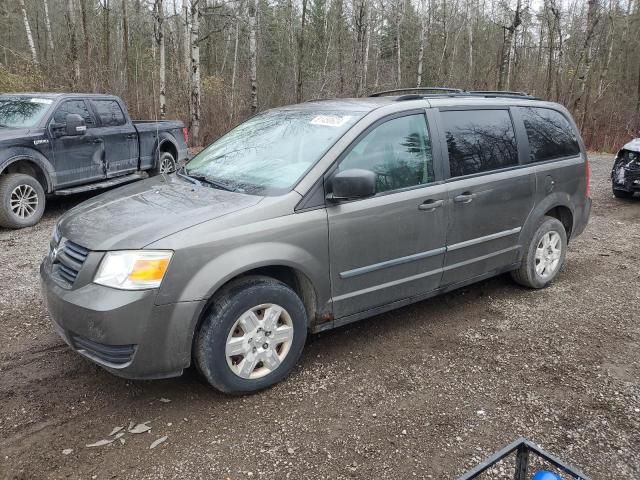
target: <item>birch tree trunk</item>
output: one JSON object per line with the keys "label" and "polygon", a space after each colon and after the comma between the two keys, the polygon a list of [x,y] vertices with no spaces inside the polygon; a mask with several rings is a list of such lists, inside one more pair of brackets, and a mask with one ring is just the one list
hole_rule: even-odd
{"label": "birch tree trunk", "polygon": [[75,14],[73,6],[73,0],[67,0],[67,19],[70,36],[70,50],[71,60],[73,67],[73,81],[74,87],[77,86],[80,80],[80,66],[79,62],[76,29]]}
{"label": "birch tree trunk", "polygon": [[49,55],[52,59],[54,56],[54,46],[51,27],[50,19],[49,15],[48,0],[43,0],[44,10],[45,22],[45,26],[47,38],[47,42],[49,50]]}
{"label": "birch tree trunk", "polygon": [[[578,93],[573,102],[573,108],[576,113],[580,107],[587,87],[591,72],[592,60],[592,41],[595,30],[599,20],[597,11],[598,7],[598,0],[588,0],[587,26],[587,30],[583,47],[580,57],[583,61],[578,63],[578,67],[575,74],[578,75],[579,87]],[[586,113],[587,107],[585,103],[583,117]],[[579,69],[582,62],[583,68]]]}
{"label": "birch tree trunk", "polygon": [[511,54],[513,41],[516,30],[521,24],[521,0],[518,0],[517,3],[513,21],[509,26],[503,27],[504,31],[504,38],[501,55],[498,75],[497,90],[503,90],[508,83],[510,60],[511,62]]}
{"label": "birch tree trunk", "polygon": [[418,58],[417,80],[416,84],[417,88],[422,86],[423,64],[425,44],[425,19],[424,4],[424,0],[421,0],[421,9],[420,13],[421,21],[420,36],[420,40]]}
{"label": "birch tree trunk", "polygon": [[200,68],[199,26],[200,18],[199,0],[192,0],[191,5],[191,14],[190,18],[191,28],[190,40],[191,46],[191,93],[190,112],[192,145],[196,146],[200,146],[200,128],[201,106],[201,91]]}
{"label": "birch tree trunk", "polygon": [[396,86],[400,88],[402,84],[401,51],[401,28],[403,17],[403,10],[404,0],[400,0],[401,4],[399,7],[398,15],[397,18],[396,33],[397,67],[397,71]]}
{"label": "birch tree trunk", "polygon": [[256,114],[258,107],[258,97],[257,74],[257,55],[256,32],[257,0],[249,0],[249,46],[250,68],[251,100],[251,114]]}
{"label": "birch tree trunk", "polygon": [[238,58],[239,33],[240,25],[240,21],[239,19],[240,13],[239,11],[236,18],[235,33],[234,58],[233,62],[231,84],[230,112],[229,115],[231,123],[233,122],[235,114],[235,103],[236,77]]}
{"label": "birch tree trunk", "polygon": [[104,0],[103,11],[103,29],[104,67],[108,70],[110,65],[111,55],[110,27],[110,7],[109,0]]}
{"label": "birch tree trunk", "polygon": [[86,0],[80,0],[81,18],[81,22],[84,44],[84,53],[83,57],[87,63],[90,56],[90,47],[88,30],[87,23],[87,13]]}
{"label": "birch tree trunk", "polygon": [[19,0],[19,5],[21,9],[24,24],[27,37],[27,39],[31,54],[33,63],[38,63],[38,58],[34,41],[28,18],[27,14],[24,0]]}

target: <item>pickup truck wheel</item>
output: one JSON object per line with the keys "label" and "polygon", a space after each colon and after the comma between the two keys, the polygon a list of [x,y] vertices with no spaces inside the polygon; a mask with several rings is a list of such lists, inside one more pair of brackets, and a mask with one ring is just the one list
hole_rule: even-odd
{"label": "pickup truck wheel", "polygon": [[205,316],[196,337],[194,354],[197,367],[210,384],[222,392],[234,394],[250,393],[266,388],[282,380],[288,375],[299,359],[305,343],[307,328],[306,312],[303,303],[293,290],[280,281],[268,277],[251,276],[232,283],[216,296]]}
{"label": "pickup truck wheel", "polygon": [[43,188],[37,180],[28,174],[14,174],[0,175],[0,225],[7,228],[22,228],[32,226],[38,223],[44,212],[45,204],[45,193]]}
{"label": "pickup truck wheel", "polygon": [[525,252],[520,267],[516,270],[511,272],[512,277],[517,283],[530,288],[540,289],[548,286],[557,276],[565,260],[567,248],[567,235],[563,224],[556,218],[545,216],[540,220]]}
{"label": "pickup truck wheel", "polygon": [[173,156],[170,152],[161,152],[160,157],[156,166],[152,171],[152,175],[167,174],[171,173],[176,171],[176,162]]}
{"label": "pickup truck wheel", "polygon": [[631,192],[614,188],[611,190],[613,191],[613,195],[617,198],[628,199],[632,197],[633,197],[633,192]]}

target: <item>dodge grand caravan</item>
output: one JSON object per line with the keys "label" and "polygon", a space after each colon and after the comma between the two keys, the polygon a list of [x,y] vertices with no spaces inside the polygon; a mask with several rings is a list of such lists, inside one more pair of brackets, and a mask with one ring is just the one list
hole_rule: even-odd
{"label": "dodge grand caravan", "polygon": [[115,374],[130,378],[158,378],[176,376],[193,363],[212,386],[227,393],[257,391],[283,379],[299,360],[308,332],[322,331],[412,303],[508,271],[518,283],[531,288],[544,288],[557,277],[566,256],[568,242],[584,230],[590,212],[589,167],[583,143],[569,114],[562,106],[517,93],[419,89],[387,92],[369,98],[316,101],[269,110],[251,118],[203,150],[177,172],[118,188],[78,205],[59,220],[41,269],[43,292],[54,327],[71,348]]}

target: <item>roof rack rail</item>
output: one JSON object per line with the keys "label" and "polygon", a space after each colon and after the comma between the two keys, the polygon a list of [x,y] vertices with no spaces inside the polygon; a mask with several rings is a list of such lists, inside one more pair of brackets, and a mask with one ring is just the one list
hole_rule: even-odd
{"label": "roof rack rail", "polygon": [[489,90],[473,90],[465,92],[470,94],[489,95],[500,95],[521,96],[531,96],[527,93],[522,91],[509,91]]}
{"label": "roof rack rail", "polygon": [[390,94],[398,94],[402,92],[409,92],[415,94],[422,92],[429,93],[440,92],[444,94],[460,94],[464,92],[462,89],[455,88],[441,87],[415,87],[411,88],[402,88],[383,91],[373,93],[368,97],[378,97]]}

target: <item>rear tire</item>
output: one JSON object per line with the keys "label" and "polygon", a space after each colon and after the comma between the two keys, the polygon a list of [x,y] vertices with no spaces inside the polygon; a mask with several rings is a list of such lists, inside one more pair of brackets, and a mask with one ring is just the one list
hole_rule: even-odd
{"label": "rear tire", "polygon": [[46,200],[44,190],[41,184],[35,178],[25,174],[15,173],[13,174],[0,175],[0,226],[8,228],[16,229],[33,226],[38,223],[44,213]]}
{"label": "rear tire", "polygon": [[633,192],[631,192],[624,190],[617,189],[613,188],[612,191],[613,191],[613,195],[617,198],[626,199],[633,197]]}
{"label": "rear tire", "polygon": [[556,218],[544,216],[540,220],[528,245],[519,268],[511,272],[512,278],[519,284],[530,288],[539,289],[547,287],[556,277],[565,261],[567,249],[567,235],[563,224]]}
{"label": "rear tire", "polygon": [[151,176],[154,176],[162,174],[169,174],[175,172],[177,168],[177,164],[175,159],[171,153],[167,151],[161,151],[158,161],[156,165],[151,171]]}
{"label": "rear tire", "polygon": [[233,394],[251,393],[268,387],[284,379],[298,362],[305,344],[307,329],[307,318],[303,302],[292,289],[280,281],[265,276],[249,276],[233,282],[216,295],[197,332],[194,348],[195,363],[200,372],[212,386],[223,392]]}

